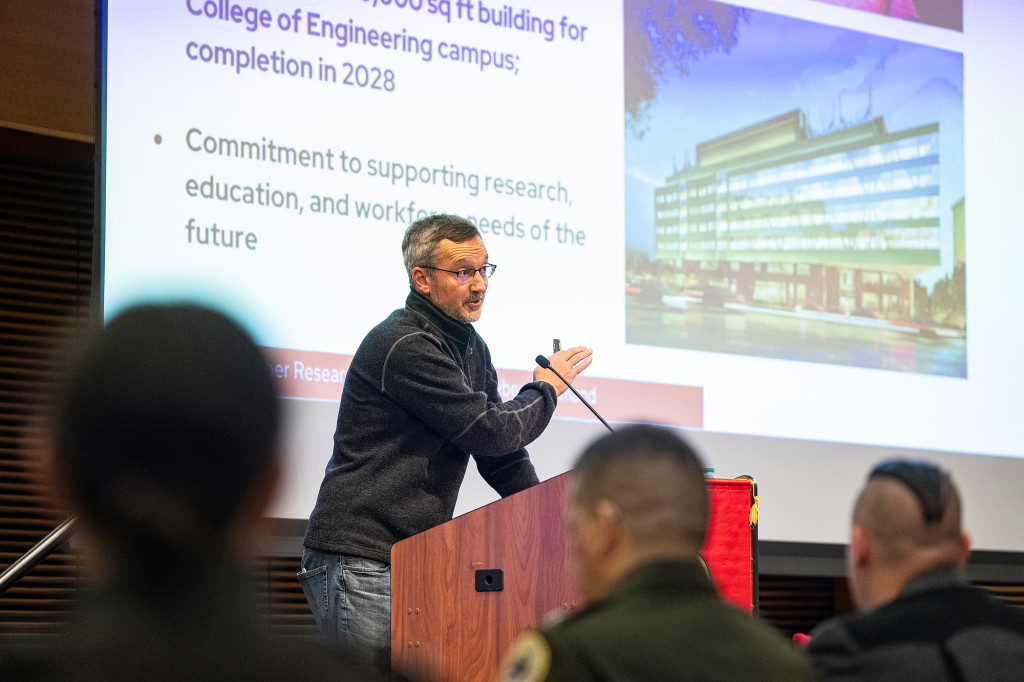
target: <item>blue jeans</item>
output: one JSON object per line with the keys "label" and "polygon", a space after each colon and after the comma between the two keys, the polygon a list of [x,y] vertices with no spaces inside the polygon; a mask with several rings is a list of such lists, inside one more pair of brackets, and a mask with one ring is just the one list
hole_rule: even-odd
{"label": "blue jeans", "polygon": [[329,643],[352,647],[367,654],[380,665],[390,665],[390,566],[374,560],[304,548],[302,556],[301,571],[297,574],[319,629]]}

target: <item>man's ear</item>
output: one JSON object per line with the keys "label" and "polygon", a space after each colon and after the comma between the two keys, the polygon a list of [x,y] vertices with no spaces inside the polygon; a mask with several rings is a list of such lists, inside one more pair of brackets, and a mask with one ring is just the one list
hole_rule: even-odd
{"label": "man's ear", "polygon": [[595,525],[599,539],[598,546],[602,554],[608,555],[620,545],[622,538],[622,525],[618,506],[613,501],[606,499],[600,499],[595,503],[594,508]]}
{"label": "man's ear", "polygon": [[958,565],[961,569],[965,567],[969,557],[971,549],[971,539],[968,533],[961,533],[960,540],[960,545],[961,555],[958,562]]}
{"label": "man's ear", "polygon": [[282,465],[281,458],[276,452],[256,474],[245,497],[235,512],[230,533],[231,549],[236,552],[251,551],[250,543],[252,542],[254,534],[258,533],[261,525],[278,491],[282,478]]}
{"label": "man's ear", "polygon": [[250,490],[248,508],[243,511],[248,512],[251,519],[259,519],[268,511],[281,484],[283,471],[281,456],[275,453],[256,476]]}
{"label": "man's ear", "polygon": [[412,270],[412,274],[413,286],[415,290],[424,295],[429,297],[430,289],[430,279],[425,269],[420,267],[414,267]]}
{"label": "man's ear", "polygon": [[872,551],[871,546],[870,539],[866,530],[860,525],[856,524],[852,526],[849,548],[849,562],[852,567],[862,568],[868,564],[872,559],[871,555]]}

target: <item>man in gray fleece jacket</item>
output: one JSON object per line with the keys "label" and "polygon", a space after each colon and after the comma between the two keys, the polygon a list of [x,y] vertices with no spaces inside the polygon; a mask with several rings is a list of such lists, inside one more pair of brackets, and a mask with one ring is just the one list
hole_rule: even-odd
{"label": "man in gray fleece jacket", "polygon": [[[503,497],[537,484],[538,479],[525,447],[542,433],[555,410],[557,398],[568,387],[549,370],[538,368],[513,400],[502,402],[488,348],[471,324],[479,319],[489,278],[495,272],[478,231],[472,222],[456,216],[432,215],[410,225],[401,245],[411,288],[405,304],[370,331],[357,350],[347,374],[340,405],[333,450],[304,539],[300,581],[321,630],[331,640],[355,645],[386,661],[390,642],[390,551],[393,543],[451,519],[470,456],[474,457],[482,477]],[[552,366],[570,382],[591,363],[591,349],[577,346],[549,356]]]}

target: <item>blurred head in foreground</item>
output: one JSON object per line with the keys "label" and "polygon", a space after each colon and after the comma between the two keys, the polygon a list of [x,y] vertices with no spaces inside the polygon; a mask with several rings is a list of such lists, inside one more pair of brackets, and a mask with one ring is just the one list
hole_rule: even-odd
{"label": "blurred head in foreground", "polygon": [[860,610],[867,610],[892,601],[912,577],[924,571],[941,566],[962,569],[967,561],[970,545],[968,537],[961,529],[961,509],[960,496],[949,474],[933,464],[918,460],[890,460],[878,464],[872,471],[856,502],[847,557],[849,583],[854,602]]}
{"label": "blurred head in foreground", "polygon": [[587,602],[602,598],[618,580],[636,566],[655,560],[696,560],[705,537],[708,514],[708,496],[701,460],[688,444],[670,430],[650,425],[631,425],[598,439],[581,454],[573,473],[573,489],[568,516],[580,587]]}
{"label": "blurred head in foreground", "polygon": [[127,310],[110,321],[84,349],[70,373],[56,406],[53,418],[55,478],[74,509],[83,518],[100,554],[145,573],[164,574],[179,563],[222,555],[234,545],[234,539],[257,519],[268,501],[277,473],[276,442],[279,420],[277,396],[265,356],[243,329],[224,315],[195,305],[145,305]]}

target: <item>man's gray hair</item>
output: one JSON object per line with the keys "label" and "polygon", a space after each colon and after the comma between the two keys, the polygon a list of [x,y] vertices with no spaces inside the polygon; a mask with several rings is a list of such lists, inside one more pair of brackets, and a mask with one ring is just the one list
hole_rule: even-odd
{"label": "man's gray hair", "polygon": [[402,244],[403,259],[411,287],[413,282],[412,271],[414,267],[435,266],[438,246],[442,240],[447,239],[458,244],[479,237],[480,233],[472,222],[462,217],[448,214],[434,214],[412,223],[405,232]]}

